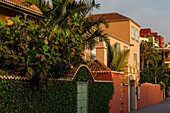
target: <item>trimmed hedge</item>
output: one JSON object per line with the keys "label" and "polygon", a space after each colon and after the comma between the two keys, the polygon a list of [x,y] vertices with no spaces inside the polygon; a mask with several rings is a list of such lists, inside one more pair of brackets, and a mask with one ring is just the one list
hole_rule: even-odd
{"label": "trimmed hedge", "polygon": [[109,111],[109,100],[111,100],[113,93],[113,83],[104,83],[94,82],[94,83],[90,85],[89,90],[89,113],[108,113]]}
{"label": "trimmed hedge", "polygon": [[76,82],[79,81],[88,81],[88,88],[89,86],[88,97],[89,101],[88,102],[88,112],[91,113],[107,113],[109,110],[108,105],[113,93],[113,84],[111,83],[103,83],[93,82],[92,78],[87,68],[83,67],[78,71],[76,76],[73,81],[51,81],[47,82],[47,84],[40,85],[40,89],[42,90],[31,90],[30,85],[28,81],[26,81],[4,80],[0,79],[0,113],[8,112],[13,113],[66,113],[76,113],[77,111],[77,86]]}
{"label": "trimmed hedge", "polygon": [[15,113],[13,112],[18,113],[24,112],[29,113],[76,113],[76,107],[77,105],[76,100],[77,102],[76,95],[77,93],[76,84],[72,82],[67,81],[61,81],[51,82],[49,83],[47,91],[33,91],[29,89],[29,86],[27,82],[23,83],[22,81],[6,80],[0,80],[0,96],[1,100],[0,105],[0,112],[2,113],[4,112]]}

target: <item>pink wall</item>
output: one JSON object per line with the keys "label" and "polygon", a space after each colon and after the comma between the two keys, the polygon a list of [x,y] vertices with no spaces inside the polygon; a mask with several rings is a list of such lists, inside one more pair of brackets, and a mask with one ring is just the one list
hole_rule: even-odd
{"label": "pink wall", "polygon": [[128,111],[128,95],[129,97],[128,92],[128,86],[123,86],[123,113],[127,113]]}
{"label": "pink wall", "polygon": [[147,106],[153,104],[160,103],[163,99],[163,91],[160,89],[160,85],[156,84],[146,83],[142,84],[141,83],[140,90],[140,98],[137,102],[138,106],[138,108],[143,108],[141,107]]}
{"label": "pink wall", "polygon": [[[119,73],[112,73],[113,82],[114,86],[114,94],[112,95],[112,99],[110,101],[109,106],[110,108],[109,113],[121,113],[122,110],[123,112],[124,113],[128,113],[128,96],[129,98],[128,90],[128,86],[125,86],[121,85],[121,84],[123,80],[123,75]],[[143,107],[146,106],[153,104],[160,103],[163,99],[163,92],[160,88],[160,86],[159,84],[143,83],[145,84],[141,84],[140,89],[140,98],[137,102],[138,109]]]}
{"label": "pink wall", "polygon": [[128,112],[128,86],[122,86],[121,84],[123,80],[123,75],[119,73],[112,73],[114,88],[114,94],[112,95],[112,99],[111,99],[109,104],[110,108],[109,113],[121,113],[122,110],[123,112],[126,113]]}

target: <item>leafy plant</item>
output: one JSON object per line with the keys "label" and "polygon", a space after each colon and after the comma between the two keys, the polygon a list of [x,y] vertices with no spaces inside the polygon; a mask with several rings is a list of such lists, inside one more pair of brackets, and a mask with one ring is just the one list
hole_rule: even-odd
{"label": "leafy plant", "polygon": [[116,46],[116,44],[113,44],[112,47],[109,43],[107,49],[108,47],[108,65],[112,70],[119,71],[125,71],[125,67],[127,66],[127,58],[128,60],[130,50],[123,51],[119,51]]}
{"label": "leafy plant", "polygon": [[29,20],[29,21],[22,20],[21,21],[19,17],[11,18],[12,22],[13,20],[13,25],[9,25],[4,21],[3,20],[0,24],[0,54],[1,64],[0,68],[2,69],[6,69],[11,70],[16,74],[20,74],[21,75],[30,77],[35,76],[42,78],[49,76],[50,77],[55,77],[57,78],[63,76],[61,77],[67,76],[67,73],[72,70],[72,65],[78,65],[82,60],[82,54],[84,46],[84,44],[83,40],[80,36],[80,35],[75,32],[72,32],[72,30],[59,28],[58,25],[51,25],[50,20],[47,19],[40,21],[40,24],[38,24],[34,21]]}
{"label": "leafy plant", "polygon": [[50,113],[48,112],[56,113],[60,112],[65,113],[76,113],[77,111],[77,81],[81,81],[88,82],[88,112],[93,113],[105,113],[109,111],[108,105],[113,93],[113,84],[111,83],[105,83],[97,82],[97,83],[92,80],[93,79],[88,69],[84,67],[81,67],[78,71],[73,80],[73,81],[58,80],[54,79],[50,81],[46,84],[46,90],[44,91],[40,90],[38,91],[34,91],[30,89],[29,82],[27,81],[17,80],[19,81],[13,80],[6,80],[0,79],[0,100],[1,98],[0,107],[0,112],[7,112],[11,113],[15,112],[20,113],[20,112],[25,113],[35,113],[33,112]]}

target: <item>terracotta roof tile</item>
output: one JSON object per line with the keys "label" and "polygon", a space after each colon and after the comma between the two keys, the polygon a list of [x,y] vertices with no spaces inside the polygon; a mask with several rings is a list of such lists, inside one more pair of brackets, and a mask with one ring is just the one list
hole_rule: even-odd
{"label": "terracotta roof tile", "polygon": [[8,0],[14,2],[18,4],[20,4],[20,1],[22,0]]}
{"label": "terracotta roof tile", "polygon": [[103,63],[97,60],[91,60],[93,61],[89,61],[87,65],[89,66],[89,68],[93,74],[93,78],[98,81],[107,82],[113,82],[112,73],[111,69],[108,67]]}
{"label": "terracotta roof tile", "polygon": [[89,61],[87,65],[88,65],[90,70],[93,72],[106,73],[112,72],[111,71],[111,69],[106,66],[106,65],[101,62],[97,60],[92,60],[94,61]]}
{"label": "terracotta roof tile", "polygon": [[108,13],[100,14],[96,14],[92,15],[92,18],[95,20],[99,19],[101,17],[106,20],[108,21],[112,21],[125,20],[129,20],[129,18],[118,13],[114,12],[115,13]]}
{"label": "terracotta roof tile", "polygon": [[42,15],[42,12],[34,5],[29,6],[21,2],[23,1],[19,0],[1,0],[0,2],[7,4],[9,4],[11,6],[15,6],[24,10],[28,10],[32,12],[38,13],[38,14]]}
{"label": "terracotta roof tile", "polygon": [[112,21],[110,22],[115,21],[129,21],[129,20],[136,24],[136,25],[140,27],[140,25],[138,24],[130,18],[120,14],[116,12],[112,12],[114,13],[109,13],[97,14],[93,14],[92,17],[94,20],[98,20],[100,17],[107,21]]}
{"label": "terracotta roof tile", "polygon": [[0,70],[0,79],[11,80],[30,80],[30,78],[21,76],[13,75],[14,74],[9,74],[4,71]]}

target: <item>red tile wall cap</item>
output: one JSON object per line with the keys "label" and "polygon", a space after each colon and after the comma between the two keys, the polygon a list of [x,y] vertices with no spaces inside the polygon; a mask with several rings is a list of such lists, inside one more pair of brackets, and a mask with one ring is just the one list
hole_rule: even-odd
{"label": "red tile wall cap", "polygon": [[11,80],[30,80],[30,78],[21,76],[17,76],[12,74],[5,73],[5,71],[0,70],[1,75],[0,73],[0,79]]}
{"label": "red tile wall cap", "polygon": [[98,78],[94,77],[94,76],[91,71],[87,65],[81,64],[77,69],[71,79],[72,81],[74,79],[78,71],[81,67],[86,67],[89,71],[90,72],[92,77],[95,83],[96,82],[114,82],[112,81],[114,80],[110,79],[109,80],[104,78],[104,80],[102,76],[102,78]]}
{"label": "red tile wall cap", "polygon": [[125,73],[124,72],[116,71],[111,71],[111,72],[116,74],[120,74],[124,75]]}

